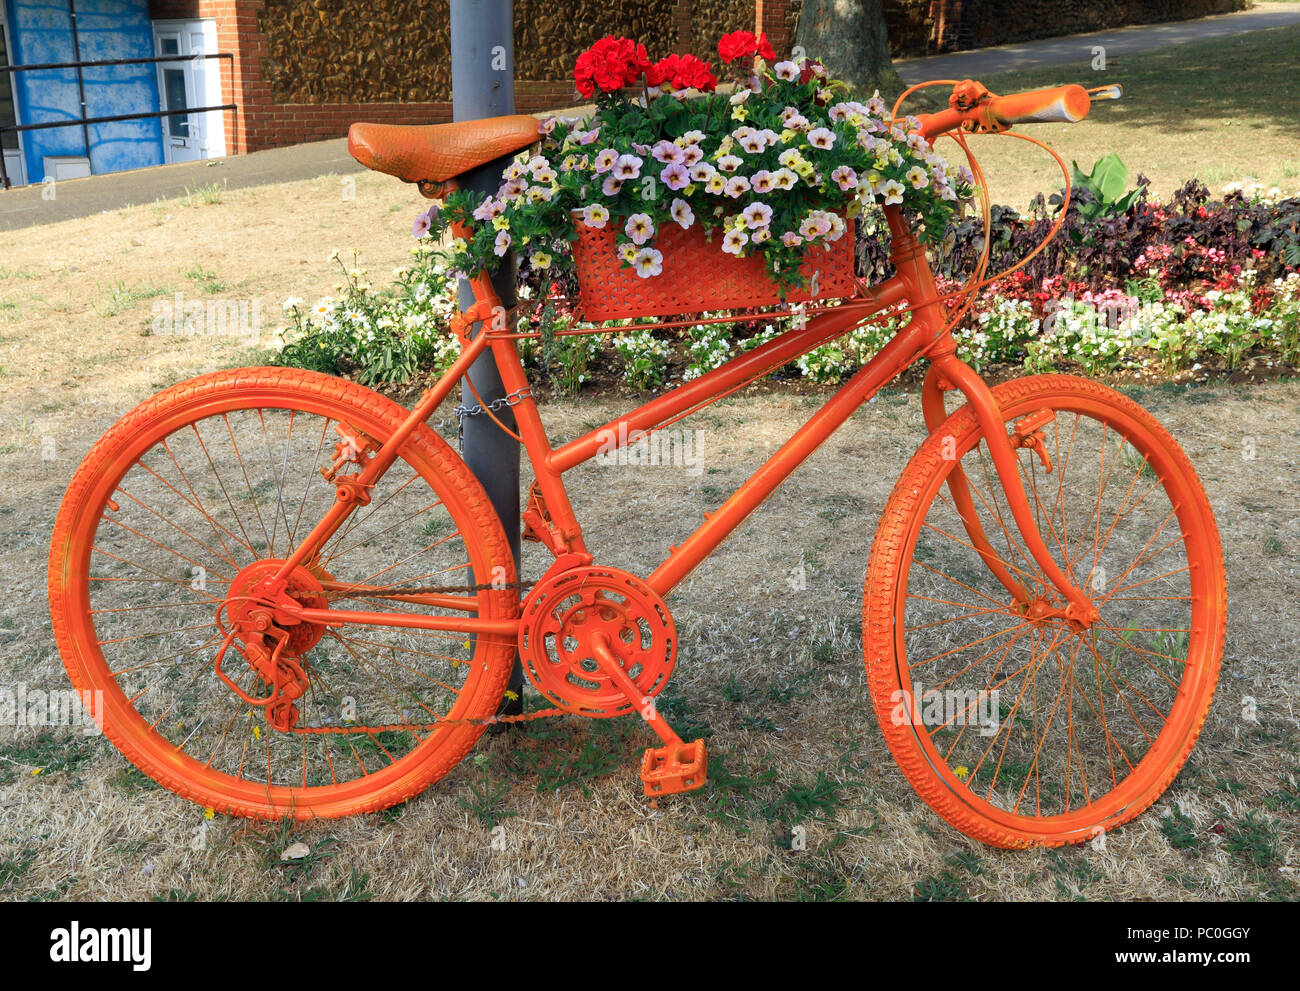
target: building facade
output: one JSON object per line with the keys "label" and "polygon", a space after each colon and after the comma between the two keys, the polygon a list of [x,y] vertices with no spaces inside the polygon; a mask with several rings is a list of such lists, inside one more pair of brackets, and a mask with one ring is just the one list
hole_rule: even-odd
{"label": "building facade", "polygon": [[[226,154],[224,115],[218,112],[190,113],[190,109],[219,105],[222,91],[219,60],[195,57],[216,52],[215,24],[192,20],[170,20],[153,17],[148,0],[0,0],[0,38],[3,44],[3,62],[19,71],[0,72],[0,126],[35,125],[33,129],[0,133],[6,176],[11,184],[104,173]],[[185,111],[168,117],[150,116],[166,110]],[[176,61],[147,61],[176,55]]]}

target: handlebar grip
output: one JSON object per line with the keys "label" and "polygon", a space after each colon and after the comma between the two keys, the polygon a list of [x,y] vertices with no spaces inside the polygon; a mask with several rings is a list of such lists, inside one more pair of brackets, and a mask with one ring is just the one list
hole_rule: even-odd
{"label": "handlebar grip", "polygon": [[1072,123],[1082,120],[1089,112],[1091,101],[1088,91],[1076,84],[1026,92],[993,98],[989,104],[989,112],[1000,123],[1004,125],[1039,122],[1051,122]]}

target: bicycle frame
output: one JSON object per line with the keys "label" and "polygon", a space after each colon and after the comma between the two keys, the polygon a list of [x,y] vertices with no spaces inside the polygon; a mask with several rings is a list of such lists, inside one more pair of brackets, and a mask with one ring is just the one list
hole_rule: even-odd
{"label": "bicycle frame", "polygon": [[[925,254],[896,207],[886,207],[896,276],[863,294],[826,309],[761,346],[558,448],[550,444],[536,403],[527,391],[513,408],[521,440],[535,472],[537,490],[548,516],[546,542],[557,558],[552,570],[592,562],[562,479],[563,473],[610,449],[611,440],[619,449],[704,407],[843,334],[882,311],[905,300],[912,302],[913,318],[869,363],[859,370],[740,487],[644,579],[656,593],[665,598],[862,405],[924,354],[932,361],[922,392],[927,427],[935,433],[946,417],[943,391],[961,390],[975,412],[1014,518],[1028,551],[1068,604],[1060,613],[1086,626],[1096,617],[1095,606],[1056,566],[1039,531],[1020,476],[1016,439],[1009,435],[988,386],[970,366],[958,359]],[[401,444],[429,418],[484,349],[491,352],[508,395],[527,389],[528,381],[515,342],[518,336],[489,326],[487,317],[502,310],[488,277],[473,279],[475,303],[464,314],[479,324],[478,334],[465,331],[461,356],[415,406],[412,412],[356,477],[339,480],[336,503],[280,568],[276,578],[283,578],[316,553],[357,506],[369,503],[369,490],[395,460]],[[394,626],[513,637],[518,621],[293,607],[287,609],[305,622]],[[960,469],[953,473],[950,490],[973,546],[1019,605],[1027,608],[1033,594],[1001,564],[976,515],[965,478]],[[416,595],[411,600],[472,612],[477,611],[471,597]]]}

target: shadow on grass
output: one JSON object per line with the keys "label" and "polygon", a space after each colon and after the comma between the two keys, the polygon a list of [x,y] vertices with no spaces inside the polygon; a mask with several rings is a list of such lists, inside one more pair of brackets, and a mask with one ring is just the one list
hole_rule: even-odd
{"label": "shadow on grass", "polygon": [[[1156,126],[1170,133],[1203,131],[1210,125],[1234,120],[1251,129],[1263,128],[1293,135],[1300,129],[1300,88],[1295,69],[1300,63],[1300,26],[1288,26],[1199,42],[1181,44],[1162,51],[1143,52],[1110,58],[1105,71],[1094,71],[1088,61],[997,74],[980,79],[992,92],[1007,93],[1074,82],[1089,87],[1115,82],[1124,85],[1124,99],[1103,106],[1106,122],[1133,127]],[[934,87],[911,96],[906,107],[914,112],[932,111],[946,104],[948,87]]]}

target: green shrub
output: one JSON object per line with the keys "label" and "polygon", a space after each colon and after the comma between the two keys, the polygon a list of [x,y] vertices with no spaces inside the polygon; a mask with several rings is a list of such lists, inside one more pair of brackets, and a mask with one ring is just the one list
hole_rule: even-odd
{"label": "green shrub", "polygon": [[395,281],[381,292],[374,290],[354,251],[352,268],[344,264],[335,250],[329,259],[338,263],[344,279],[337,287],[338,296],[321,298],[310,309],[301,298],[291,298],[282,305],[290,323],[279,330],[284,344],[275,361],[280,364],[335,374],[353,374],[365,385],[406,383],[420,370],[442,371],[456,359],[460,346],[449,329],[452,283],[433,265],[428,247],[413,248],[414,264],[394,271]]}

